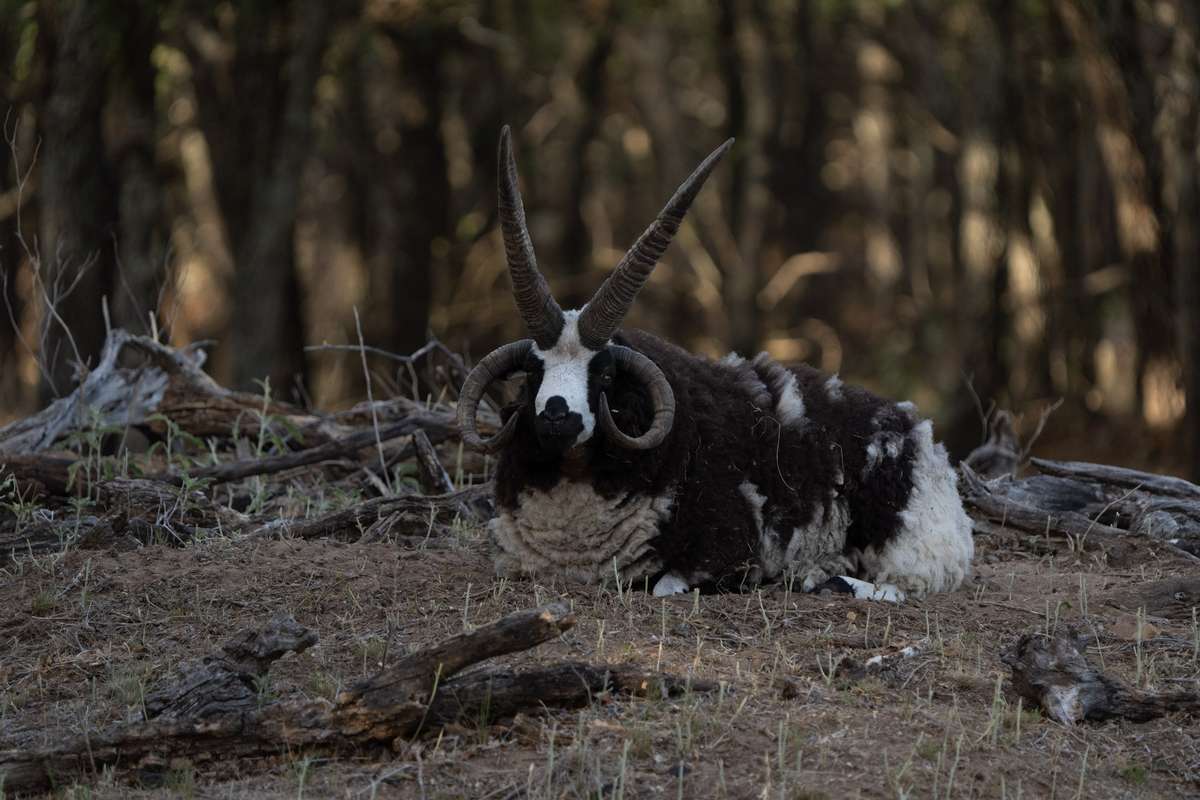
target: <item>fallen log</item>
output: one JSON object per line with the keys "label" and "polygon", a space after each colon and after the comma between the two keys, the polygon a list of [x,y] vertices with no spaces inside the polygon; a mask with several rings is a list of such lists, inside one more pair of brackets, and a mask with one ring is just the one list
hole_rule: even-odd
{"label": "fallen log", "polygon": [[[1017,482],[1002,478],[986,483],[967,464],[961,464],[959,490],[969,513],[995,524],[1029,533],[1043,535],[1069,535],[1081,539],[1088,536],[1117,537],[1129,535],[1127,531],[1102,524],[1075,511],[1067,510],[1050,510],[1029,505]],[[1009,491],[1014,486],[1019,488],[1010,495]]]}
{"label": "fallen log", "polygon": [[1011,668],[1013,688],[1024,698],[1036,704],[1051,718],[1065,725],[1073,725],[1083,721],[1099,721],[1118,718],[1142,723],[1172,713],[1200,714],[1200,695],[1186,691],[1156,693],[1139,690],[1103,674],[1088,662],[1081,649],[1081,641],[1073,635],[1024,634],[1001,658]]}
{"label": "fallen log", "polygon": [[249,710],[259,703],[261,681],[267,675],[272,663],[290,652],[300,653],[318,642],[317,634],[296,622],[291,616],[274,617],[262,630],[245,629],[238,632],[222,646],[218,653],[177,666],[174,678],[163,687],[148,694],[144,700],[145,718],[167,720],[198,720]]}
{"label": "fallen log", "polygon": [[194,764],[238,758],[270,757],[281,753],[351,751],[365,747],[395,745],[463,719],[488,721],[542,708],[583,706],[606,694],[630,694],[662,697],[712,689],[709,685],[691,685],[678,678],[629,667],[609,668],[572,663],[523,671],[503,669],[455,677],[461,670],[490,658],[528,649],[558,636],[574,625],[574,617],[562,603],[514,613],[496,622],[406,656],[374,676],[353,685],[334,700],[280,702],[264,705],[252,689],[275,658],[315,643],[316,635],[289,619],[275,620],[262,631],[241,631],[220,653],[182,668],[173,684],[152,694],[147,703],[147,719],[72,738],[50,747],[0,750],[0,784],[7,792],[33,792],[76,781],[104,769],[163,769],[174,759],[187,759]]}
{"label": "fallen log", "polygon": [[1138,489],[1150,493],[1200,501],[1200,486],[1179,478],[1148,473],[1120,467],[1082,462],[1070,462],[1033,458],[1031,463],[1044,473],[1128,489]]}
{"label": "fallen log", "polygon": [[442,519],[478,507],[478,503],[491,497],[491,484],[485,484],[442,495],[408,495],[374,498],[348,508],[307,519],[286,519],[272,520],[249,531],[247,535],[252,538],[284,537],[305,539],[340,536],[346,537],[352,532],[356,538],[378,521],[400,513],[400,519],[407,515],[416,524],[428,528]]}
{"label": "fallen log", "polygon": [[181,544],[194,540],[199,534],[214,533],[233,534],[246,528],[250,523],[249,517],[213,501],[201,491],[171,486],[146,479],[113,478],[92,483],[82,493],[91,503],[75,508],[63,508],[53,512],[43,510],[32,519],[0,530],[0,560],[28,554],[35,555],[59,551],[65,548],[97,549],[111,547],[123,541],[132,546],[154,542]]}
{"label": "fallen log", "polygon": [[198,343],[181,350],[119,329],[109,333],[97,365],[70,394],[57,400],[37,414],[0,427],[0,454],[42,452],[74,432],[142,426],[164,434],[170,425],[199,438],[212,435],[228,437],[236,431],[245,436],[256,436],[262,426],[273,436],[288,440],[298,435],[311,444],[330,440],[345,432],[322,416],[310,413],[291,405],[222,387],[201,370],[205,354]]}
{"label": "fallen log", "polygon": [[453,491],[454,487],[431,442],[423,430],[418,430],[413,435],[413,443],[417,460],[418,478],[423,494],[430,495],[447,494]]}
{"label": "fallen log", "polygon": [[[418,432],[429,426],[440,429],[442,439],[447,438],[454,425],[451,413],[422,412],[379,428],[357,431],[312,447],[260,458],[247,459],[190,470],[186,475],[176,473],[156,473],[148,478],[178,485],[187,480],[207,480],[217,484],[259,475],[272,474],[350,456],[367,447]],[[426,434],[425,441],[430,441]]]}

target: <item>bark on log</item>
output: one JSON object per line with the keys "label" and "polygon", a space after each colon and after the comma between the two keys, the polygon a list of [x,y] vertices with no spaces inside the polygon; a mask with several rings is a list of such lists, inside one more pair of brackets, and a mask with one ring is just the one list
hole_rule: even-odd
{"label": "bark on log", "polygon": [[963,464],[959,466],[961,477],[959,489],[968,510],[992,523],[1038,535],[1069,535],[1080,538],[1087,536],[1106,537],[1128,536],[1127,531],[1105,525],[1074,511],[1059,511],[1033,507],[1022,502],[1020,493],[1014,498],[1005,493],[1014,483],[1003,479],[986,483],[968,466]]}
{"label": "bark on log", "polygon": [[1024,634],[1001,659],[1011,668],[1014,689],[1025,699],[1034,703],[1050,717],[1065,725],[1116,718],[1142,722],[1177,712],[1200,714],[1200,695],[1187,691],[1155,693],[1135,689],[1096,670],[1082,653],[1077,638],[1061,635],[1051,637],[1041,634]]}
{"label": "bark on log", "polygon": [[164,721],[197,720],[250,710],[259,703],[261,679],[267,674],[272,663],[290,652],[302,652],[318,642],[317,634],[296,622],[291,616],[284,615],[275,618],[260,630],[246,629],[239,631],[223,645],[220,652],[179,666],[173,679],[168,685],[147,695],[144,703],[146,719],[159,719]]}
{"label": "bark on log", "polygon": [[162,473],[149,476],[152,480],[159,480],[179,485],[185,478],[210,480],[215,483],[229,482],[257,475],[271,474],[354,455],[360,450],[375,444],[422,431],[425,426],[439,428],[444,433],[451,429],[453,422],[450,413],[422,412],[382,427],[378,430],[361,430],[316,446],[282,454],[254,459],[248,459],[191,470],[186,476],[169,473]]}
{"label": "bark on log", "polygon": [[1138,489],[1150,493],[1200,501],[1200,486],[1179,478],[1159,475],[1113,466],[1080,462],[1067,462],[1033,458],[1031,463],[1045,474],[1078,479],[1130,489]]}
{"label": "bark on log", "polygon": [[167,430],[163,418],[194,436],[229,436],[236,430],[247,436],[255,436],[264,417],[272,434],[285,439],[298,432],[308,444],[322,443],[345,433],[325,418],[276,401],[265,402],[262,396],[232,391],[217,385],[201,368],[205,356],[198,345],[178,350],[153,340],[118,329],[110,332],[97,365],[71,394],[54,402],[37,414],[0,428],[0,453],[26,453],[43,451],[72,432],[98,428],[120,428],[143,425],[160,432]]}
{"label": "bark on log", "polygon": [[963,461],[981,477],[988,480],[1004,476],[1015,477],[1020,466],[1021,456],[1021,446],[1014,427],[1012,415],[1004,410],[997,410],[988,421],[988,435],[986,441],[970,453]]}
{"label": "bark on log", "polygon": [[491,484],[485,484],[445,495],[433,496],[409,495],[397,497],[374,498],[349,508],[304,520],[274,520],[249,531],[249,537],[269,537],[276,536],[306,539],[343,535],[352,532],[361,533],[378,521],[398,512],[404,512],[418,519],[427,527],[439,521],[444,516],[461,513],[464,508],[475,508],[478,501],[486,500],[491,494]]}
{"label": "bark on log", "polygon": [[448,474],[442,465],[433,445],[423,430],[416,430],[413,435],[413,444],[417,460],[418,476],[423,494],[430,495],[448,494],[454,491],[454,486]]}
{"label": "bark on log", "polygon": [[66,508],[0,529],[0,560],[27,554],[41,554],[71,547],[86,549],[109,548],[126,540],[130,546],[158,541],[180,544],[193,540],[198,534],[207,532],[231,534],[245,529],[250,523],[249,517],[214,502],[203,492],[178,488],[144,479],[114,478],[88,484],[80,481],[86,488],[79,496],[87,496],[92,502],[86,511]]}
{"label": "bark on log", "polygon": [[232,758],[272,756],[285,751],[351,751],[367,745],[387,745],[465,719],[492,719],[550,706],[578,707],[608,693],[673,697],[687,690],[708,692],[713,687],[631,667],[610,668],[568,664],[519,672],[503,669],[454,677],[460,670],[489,658],[526,649],[556,637],[575,623],[565,604],[556,604],[518,613],[406,657],[384,671],[349,688],[331,704],[325,701],[284,702],[258,707],[252,684],[280,654],[312,645],[315,636],[289,619],[276,620],[262,632],[243,631],[223,647],[223,652],[180,670],[182,680],[152,695],[147,704],[150,719],[76,737],[51,747],[0,750],[0,783],[7,792],[33,792],[72,782],[106,767],[163,768],[174,758],[187,758],[195,764]]}

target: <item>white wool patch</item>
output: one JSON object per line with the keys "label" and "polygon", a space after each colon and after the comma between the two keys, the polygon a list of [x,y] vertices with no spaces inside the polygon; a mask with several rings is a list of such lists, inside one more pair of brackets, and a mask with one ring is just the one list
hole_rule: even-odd
{"label": "white wool patch", "polygon": [[850,519],[844,501],[832,495],[823,506],[814,509],[811,519],[806,524],[793,528],[786,544],[780,533],[765,523],[764,510],[767,499],[751,481],[745,481],[738,487],[750,509],[758,536],[758,567],[753,574],[754,580],[775,580],[787,570],[809,584],[806,591],[834,574],[849,567],[850,561],[841,553]]}
{"label": "white wool patch", "polygon": [[556,343],[550,349],[542,350],[535,344],[532,351],[543,361],[543,378],[535,400],[535,413],[539,414],[544,411],[549,398],[560,395],[565,401],[569,412],[575,412],[581,415],[583,428],[576,438],[574,444],[578,445],[590,439],[595,429],[595,415],[588,402],[588,366],[597,352],[583,345],[579,338],[578,327],[579,310],[564,311],[564,326]]}
{"label": "white wool patch", "polygon": [[559,576],[575,581],[590,583],[607,582],[615,577],[614,566],[623,581],[640,580],[661,570],[663,564],[648,542],[659,534],[659,526],[669,518],[673,502],[673,493],[656,496],[623,494],[608,498],[599,495],[590,483],[562,480],[549,491],[527,489],[519,495],[517,509],[502,509],[488,526],[496,551],[496,570],[499,575],[541,574]]}
{"label": "white wool patch", "polygon": [[840,401],[844,398],[843,389],[843,383],[836,373],[826,380],[824,384],[824,388],[828,397],[832,401]]}
{"label": "white wool patch", "polygon": [[782,386],[777,387],[779,394],[776,403],[776,411],[781,422],[786,425],[795,425],[804,419],[806,411],[805,404],[797,383],[796,376],[789,371],[785,371],[786,376],[782,382]]}
{"label": "white wool patch", "polygon": [[794,373],[771,359],[768,353],[762,352],[751,362],[754,368],[769,385],[774,398],[775,414],[782,425],[799,425],[803,423],[806,412],[805,404]]}
{"label": "white wool patch", "polygon": [[762,515],[763,506],[767,506],[767,495],[762,494],[754,484],[749,481],[742,481],[738,487],[750,509],[750,516],[754,518],[754,528],[758,536],[758,569],[755,574],[754,582],[777,575],[784,567],[784,550],[775,531],[768,529]]}
{"label": "white wool patch", "polygon": [[745,358],[735,352],[730,352],[720,359],[719,363],[730,366],[740,366],[746,363]]}
{"label": "white wool patch", "polygon": [[879,431],[873,435],[866,448],[866,456],[862,472],[864,479],[881,464],[884,458],[897,459],[903,451],[904,435],[895,431]]}
{"label": "white wool patch", "polygon": [[688,582],[678,575],[672,572],[668,572],[661,577],[656,583],[653,590],[653,596],[658,597],[663,597],[687,592],[690,588]]}
{"label": "white wool patch", "polygon": [[974,549],[970,521],[964,510],[956,487],[957,477],[950,465],[944,447],[933,442],[932,423],[926,419],[909,432],[916,445],[912,476],[913,486],[907,505],[900,513],[901,527],[894,537],[885,544],[879,554],[865,553],[862,558],[874,568],[872,577],[877,582],[894,583],[912,595],[921,596],[930,592],[955,590],[970,572]]}

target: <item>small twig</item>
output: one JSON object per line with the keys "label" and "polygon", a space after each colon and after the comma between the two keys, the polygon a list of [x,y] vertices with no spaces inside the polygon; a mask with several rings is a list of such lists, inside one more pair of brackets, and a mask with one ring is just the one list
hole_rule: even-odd
{"label": "small twig", "polygon": [[366,359],[366,355],[359,312],[356,305],[353,309],[359,343],[361,361],[365,380],[368,404],[371,412],[372,422],[383,480],[388,489],[389,494],[393,493],[382,442],[379,433],[379,425],[377,412],[374,404],[372,392],[372,382]]}
{"label": "small twig", "polygon": [[1043,409],[1040,414],[1037,426],[1019,455],[1019,463],[1024,464],[1027,460],[1031,452],[1034,445],[1042,433],[1049,418],[1057,409],[1063,405],[1065,398],[1060,397],[1056,402]]}

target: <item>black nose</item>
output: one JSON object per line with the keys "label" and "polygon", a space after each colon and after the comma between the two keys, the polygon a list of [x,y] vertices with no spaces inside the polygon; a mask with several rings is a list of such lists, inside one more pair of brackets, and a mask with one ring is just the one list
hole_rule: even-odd
{"label": "black nose", "polygon": [[551,396],[547,401],[543,413],[548,421],[559,421],[565,419],[568,413],[568,408],[565,399],[560,396]]}

